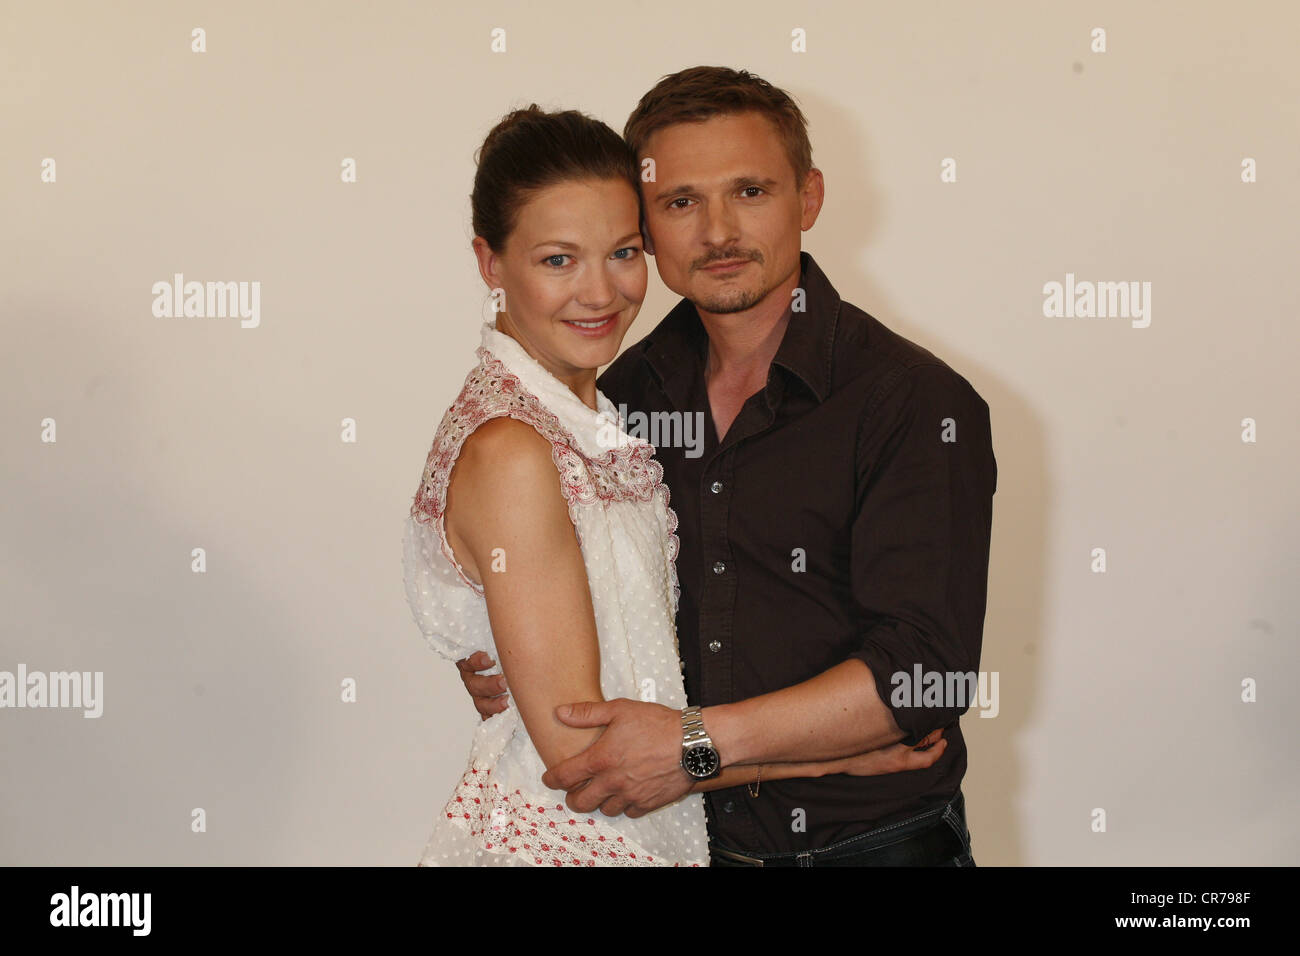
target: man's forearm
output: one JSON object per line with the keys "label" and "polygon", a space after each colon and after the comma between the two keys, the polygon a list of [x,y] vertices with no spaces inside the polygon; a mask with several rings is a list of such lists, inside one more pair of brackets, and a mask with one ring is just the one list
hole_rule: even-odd
{"label": "man's forearm", "polygon": [[700,711],[706,728],[725,766],[765,762],[834,760],[891,745],[907,736],[894,721],[890,708],[880,699],[871,670],[857,658],[847,660],[804,682],[771,693],[728,704],[705,707]]}

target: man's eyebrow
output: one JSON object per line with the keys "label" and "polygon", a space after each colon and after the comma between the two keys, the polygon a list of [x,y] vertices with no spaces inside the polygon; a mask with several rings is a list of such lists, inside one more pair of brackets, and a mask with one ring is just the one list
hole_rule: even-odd
{"label": "man's eyebrow", "polygon": [[[581,248],[576,244],[562,240],[548,240],[535,244],[530,251],[545,246],[552,246],[577,251]],[[641,233],[637,231],[628,234],[616,240],[615,245],[621,245],[631,240],[641,237]]]}
{"label": "man's eyebrow", "polygon": [[[732,179],[727,185],[732,189],[738,188],[749,185],[755,185],[770,189],[771,187],[779,185],[779,181],[768,177],[750,176],[739,176]],[[659,201],[671,195],[698,192],[697,187],[692,184],[678,184],[659,192],[653,197],[653,201]]]}

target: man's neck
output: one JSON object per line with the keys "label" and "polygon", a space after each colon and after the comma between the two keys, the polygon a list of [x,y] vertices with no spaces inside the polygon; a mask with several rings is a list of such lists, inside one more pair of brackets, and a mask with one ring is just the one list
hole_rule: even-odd
{"label": "man's neck", "polygon": [[742,312],[714,314],[696,309],[709,338],[706,381],[719,377],[732,381],[753,378],[765,378],[768,369],[781,344],[790,318],[789,306],[793,291],[797,287],[800,276],[797,270],[791,279],[776,288],[751,309]]}

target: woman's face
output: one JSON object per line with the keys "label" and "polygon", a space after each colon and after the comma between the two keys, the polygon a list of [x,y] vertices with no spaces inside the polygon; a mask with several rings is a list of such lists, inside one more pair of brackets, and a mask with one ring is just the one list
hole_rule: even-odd
{"label": "woman's face", "polygon": [[497,318],[497,329],[517,339],[527,352],[559,379],[569,384],[613,360],[644,298],[647,284],[647,269],[640,231],[638,197],[630,184],[620,179],[590,179],[556,184],[533,195],[524,206],[502,254],[493,254],[481,236],[473,240],[482,275],[490,287],[505,290],[504,308]]}

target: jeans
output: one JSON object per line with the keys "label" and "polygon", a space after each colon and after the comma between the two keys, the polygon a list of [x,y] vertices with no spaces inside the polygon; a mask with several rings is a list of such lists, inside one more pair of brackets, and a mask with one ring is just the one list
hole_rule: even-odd
{"label": "jeans", "polygon": [[927,811],[902,821],[884,826],[819,849],[787,853],[770,853],[739,851],[710,840],[711,866],[937,866],[974,867],[970,836],[965,819],[963,794],[959,790],[945,806]]}

